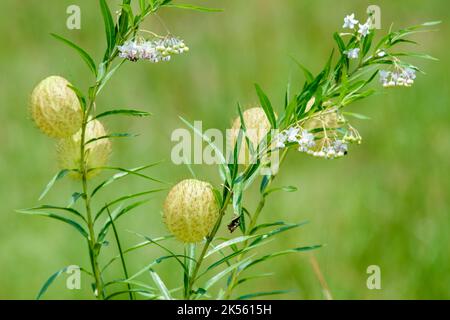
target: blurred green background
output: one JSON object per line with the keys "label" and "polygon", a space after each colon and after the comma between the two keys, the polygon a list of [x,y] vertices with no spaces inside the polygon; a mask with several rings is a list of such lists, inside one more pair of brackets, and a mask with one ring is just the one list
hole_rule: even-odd
{"label": "blurred green background", "polygon": [[[320,71],[333,46],[332,33],[341,29],[344,15],[353,12],[362,18],[369,3],[381,6],[383,34],[394,21],[394,26],[402,27],[433,20],[444,20],[439,32],[414,36],[421,45],[413,50],[427,52],[439,58],[441,62],[417,61],[428,75],[419,75],[413,88],[388,90],[352,106],[352,110],[369,116],[372,120],[355,122],[364,138],[363,145],[352,147],[347,158],[335,161],[319,160],[292,152],[275,184],[299,186],[297,193],[275,194],[268,202],[262,217],[263,221],[285,220],[293,222],[309,220],[309,224],[276,240],[267,250],[283,249],[301,245],[324,244],[328,246],[314,252],[334,299],[450,299],[449,216],[450,170],[449,45],[448,13],[450,8],[448,0],[357,1],[269,0],[200,0],[193,3],[223,8],[225,12],[208,14],[174,9],[163,9],[160,15],[173,34],[181,36],[191,48],[191,52],[165,64],[129,63],[113,79],[99,99],[98,108],[130,107],[143,109],[154,113],[150,119],[107,119],[109,130],[141,133],[137,139],[115,141],[112,164],[130,168],[164,159],[166,163],[149,170],[149,174],[175,183],[191,175],[185,166],[176,166],[170,163],[171,131],[183,126],[178,116],[193,120],[203,120],[204,127],[226,129],[236,115],[236,101],[250,106],[258,102],[252,84],[257,81],[267,92],[277,108],[281,108],[284,90],[289,79],[298,90],[304,80],[288,55],[293,56],[315,72]],[[0,299],[33,299],[44,281],[57,269],[74,264],[89,267],[86,244],[71,228],[49,219],[19,215],[13,209],[34,206],[44,186],[56,172],[54,142],[40,133],[31,122],[27,108],[30,91],[47,75],[60,74],[84,89],[92,82],[87,69],[75,53],[50,37],[52,31],[74,40],[99,59],[104,49],[103,24],[97,2],[90,0],[2,0],[0,6],[0,27],[3,39],[0,54],[0,204]],[[260,267],[260,271],[273,272],[277,275],[242,288],[241,293],[273,289],[295,289],[283,297],[291,299],[323,299],[322,289],[309,263],[309,255],[284,256]],[[132,230],[154,237],[167,233],[159,215],[165,194],[160,193],[150,203],[118,222],[125,248],[141,240],[125,230]],[[97,205],[115,196],[152,188],[157,186],[133,177],[106,188]],[[66,290],[64,276],[49,290],[45,298],[58,299],[91,297],[88,279],[83,279],[82,290]],[[72,192],[80,190],[78,184],[67,179],[58,183],[44,203],[66,205]],[[163,253],[155,249],[149,248],[129,255],[131,273]],[[72,4],[80,5],[82,12],[82,29],[74,31],[66,29],[66,8]],[[175,264],[165,263],[157,269],[172,288],[182,283],[181,273]],[[366,286],[368,265],[381,266],[382,290],[368,290]],[[194,166],[199,178],[218,184],[219,178],[215,167]],[[150,18],[145,28],[164,33],[157,19]],[[248,207],[253,208],[257,193],[255,189],[247,195]],[[113,245],[105,250],[106,256],[117,254]],[[111,272],[121,276],[118,268]]]}

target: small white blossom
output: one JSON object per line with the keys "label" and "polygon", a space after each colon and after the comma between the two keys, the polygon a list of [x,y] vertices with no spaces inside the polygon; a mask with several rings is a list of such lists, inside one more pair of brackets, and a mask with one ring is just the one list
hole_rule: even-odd
{"label": "small white blossom", "polygon": [[275,148],[276,148],[280,149],[285,148],[285,144],[287,139],[286,135],[283,133],[281,133],[277,135],[274,140],[275,144]]}
{"label": "small white blossom", "polygon": [[355,15],[353,12],[351,15],[347,15],[344,19],[344,23],[343,28],[355,29],[354,28],[357,23],[358,24],[359,21],[355,19]]}
{"label": "small white blossom", "polygon": [[367,36],[370,32],[370,23],[369,21],[364,24],[359,24],[359,28],[358,33],[363,37]]}
{"label": "small white blossom", "polygon": [[355,49],[351,49],[346,52],[348,58],[351,59],[357,59],[359,56],[360,49],[358,48],[353,48]]}
{"label": "small white blossom", "polygon": [[377,54],[378,57],[382,57],[386,56],[386,52],[384,51],[379,51]]}
{"label": "small white blossom", "polygon": [[306,130],[302,130],[300,139],[298,141],[299,147],[299,151],[304,152],[309,152],[311,148],[312,148],[315,146],[314,135]]}
{"label": "small white blossom", "polygon": [[300,129],[292,127],[286,131],[287,142],[296,142],[298,139],[298,135],[300,131]]}

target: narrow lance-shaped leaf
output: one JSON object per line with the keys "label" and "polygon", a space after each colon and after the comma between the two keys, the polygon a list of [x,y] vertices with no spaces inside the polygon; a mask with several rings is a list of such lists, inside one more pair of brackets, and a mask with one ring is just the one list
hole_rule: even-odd
{"label": "narrow lance-shaped leaf", "polygon": [[64,222],[73,227],[81,234],[87,239],[88,235],[85,229],[78,223],[68,218],[63,217],[52,213],[42,211],[26,210],[17,210],[18,213],[26,214],[31,215],[36,215],[40,216],[47,217]]}
{"label": "narrow lance-shaped leaf", "polygon": [[177,8],[181,9],[185,9],[203,12],[222,12],[223,10],[224,9],[211,8],[193,5],[187,4],[168,4],[164,6],[166,7]]}
{"label": "narrow lance-shaped leaf", "polygon": [[269,99],[258,84],[254,84],[262,107],[272,127],[273,128],[277,128],[276,117]]}
{"label": "narrow lance-shaped leaf", "polygon": [[41,201],[46,195],[50,190],[56,182],[64,177],[71,171],[73,171],[74,170],[64,169],[57,173],[50,181],[40,196],[38,200],[39,201]]}
{"label": "narrow lance-shaped leaf", "polygon": [[159,276],[154,270],[150,270],[150,274],[154,282],[159,289],[163,296],[165,300],[173,300],[167,287]]}
{"label": "narrow lance-shaped leaf", "polygon": [[58,40],[64,43],[75,50],[80,56],[83,60],[88,66],[95,76],[97,76],[97,70],[96,65],[94,61],[90,55],[84,50],[71,41],[60,36],[52,33],[51,35]]}
{"label": "narrow lance-shaped leaf", "polygon": [[46,293],[48,289],[55,280],[63,273],[67,271],[68,267],[64,267],[53,274],[49,277],[40,290],[36,298],[36,300],[40,300],[45,293]]}
{"label": "narrow lance-shaped leaf", "polygon": [[117,110],[112,110],[101,113],[93,119],[97,119],[109,116],[116,115],[132,116],[137,117],[146,117],[151,115],[150,113],[143,111],[127,109],[115,109]]}
{"label": "narrow lance-shaped leaf", "polygon": [[107,0],[99,0],[101,10],[105,26],[105,30],[107,42],[107,49],[105,55],[105,60],[108,59],[115,45],[115,25],[112,17],[111,12],[106,1]]}

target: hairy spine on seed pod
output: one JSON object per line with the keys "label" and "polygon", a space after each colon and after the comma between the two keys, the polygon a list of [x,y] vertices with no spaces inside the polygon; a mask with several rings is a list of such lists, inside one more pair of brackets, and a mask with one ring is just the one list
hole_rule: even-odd
{"label": "hairy spine on seed pod", "polygon": [[81,106],[77,96],[70,87],[70,83],[64,78],[57,76],[50,76],[39,83],[35,88],[32,93],[30,101],[30,109],[31,115],[38,128],[45,134],[53,138],[66,138],[76,133],[81,128],[83,115]]}
{"label": "hairy spine on seed pod", "polygon": [[199,242],[205,238],[212,230],[219,216],[220,210],[215,198],[211,184],[193,179],[188,179],[180,182],[171,189],[164,202],[163,219],[170,232],[175,235],[178,239],[186,243],[194,243]]}
{"label": "hairy spine on seed pod", "polygon": [[[91,120],[86,124],[85,142],[99,138],[101,139],[91,142],[85,146],[85,158],[87,174],[87,178],[91,178],[99,173],[101,171],[94,169],[104,166],[108,163],[112,148],[110,138],[102,138],[100,137],[105,137],[107,133],[102,123],[97,120]],[[57,144],[57,148],[58,162],[61,169],[79,169],[81,158],[80,152],[81,142],[81,130],[71,137],[65,139],[61,139]],[[77,178],[81,178],[81,173],[71,172],[72,177]]]}
{"label": "hairy spine on seed pod", "polygon": [[[264,111],[261,107],[254,107],[243,112],[244,123],[248,139],[251,143],[255,152],[260,143],[271,129],[271,125]],[[243,131],[242,134],[241,147],[239,153],[239,164],[249,164],[251,159],[249,148]],[[230,139],[232,150],[238,139],[241,126],[241,118],[237,117],[233,123],[231,131],[231,139]]]}

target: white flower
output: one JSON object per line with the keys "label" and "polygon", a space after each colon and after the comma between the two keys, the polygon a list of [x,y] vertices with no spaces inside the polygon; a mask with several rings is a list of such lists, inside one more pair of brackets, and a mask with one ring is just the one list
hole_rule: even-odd
{"label": "white flower", "polygon": [[291,127],[285,132],[286,136],[288,142],[294,142],[298,140],[298,135],[300,130],[297,128]]}
{"label": "white flower", "polygon": [[337,154],[346,154],[348,150],[348,146],[344,141],[340,140],[335,140],[337,141],[334,141],[333,147]]}
{"label": "white flower", "polygon": [[299,147],[299,151],[303,152],[307,152],[311,150],[309,149],[315,146],[314,135],[306,130],[302,130],[301,134],[301,138],[298,141]]}
{"label": "white flower", "polygon": [[157,63],[161,61],[171,61],[171,54],[180,54],[189,51],[189,48],[185,45],[183,40],[171,36],[166,38],[150,41],[141,40],[140,42],[134,41],[127,41],[122,46],[118,46],[119,54],[120,57],[132,61],[136,61],[140,59],[149,61],[153,63]]}
{"label": "white flower", "polygon": [[377,54],[378,57],[384,57],[386,54],[386,52],[384,51],[379,51]]}
{"label": "white flower", "polygon": [[358,48],[353,48],[355,49],[351,49],[346,52],[347,55],[349,59],[357,59],[359,56],[360,49]]}
{"label": "white flower", "polygon": [[370,31],[370,23],[369,21],[364,24],[359,24],[359,28],[358,33],[361,34],[362,37],[364,37],[368,35]]}
{"label": "white flower", "polygon": [[285,143],[287,138],[285,134],[283,133],[281,133],[277,135],[274,140],[275,140],[275,148],[276,148],[280,149],[285,147]]}
{"label": "white flower", "polygon": [[347,28],[352,29],[354,28],[356,24],[358,24],[359,21],[355,19],[355,15],[353,12],[351,15],[347,15],[344,19],[344,23],[343,28]]}

